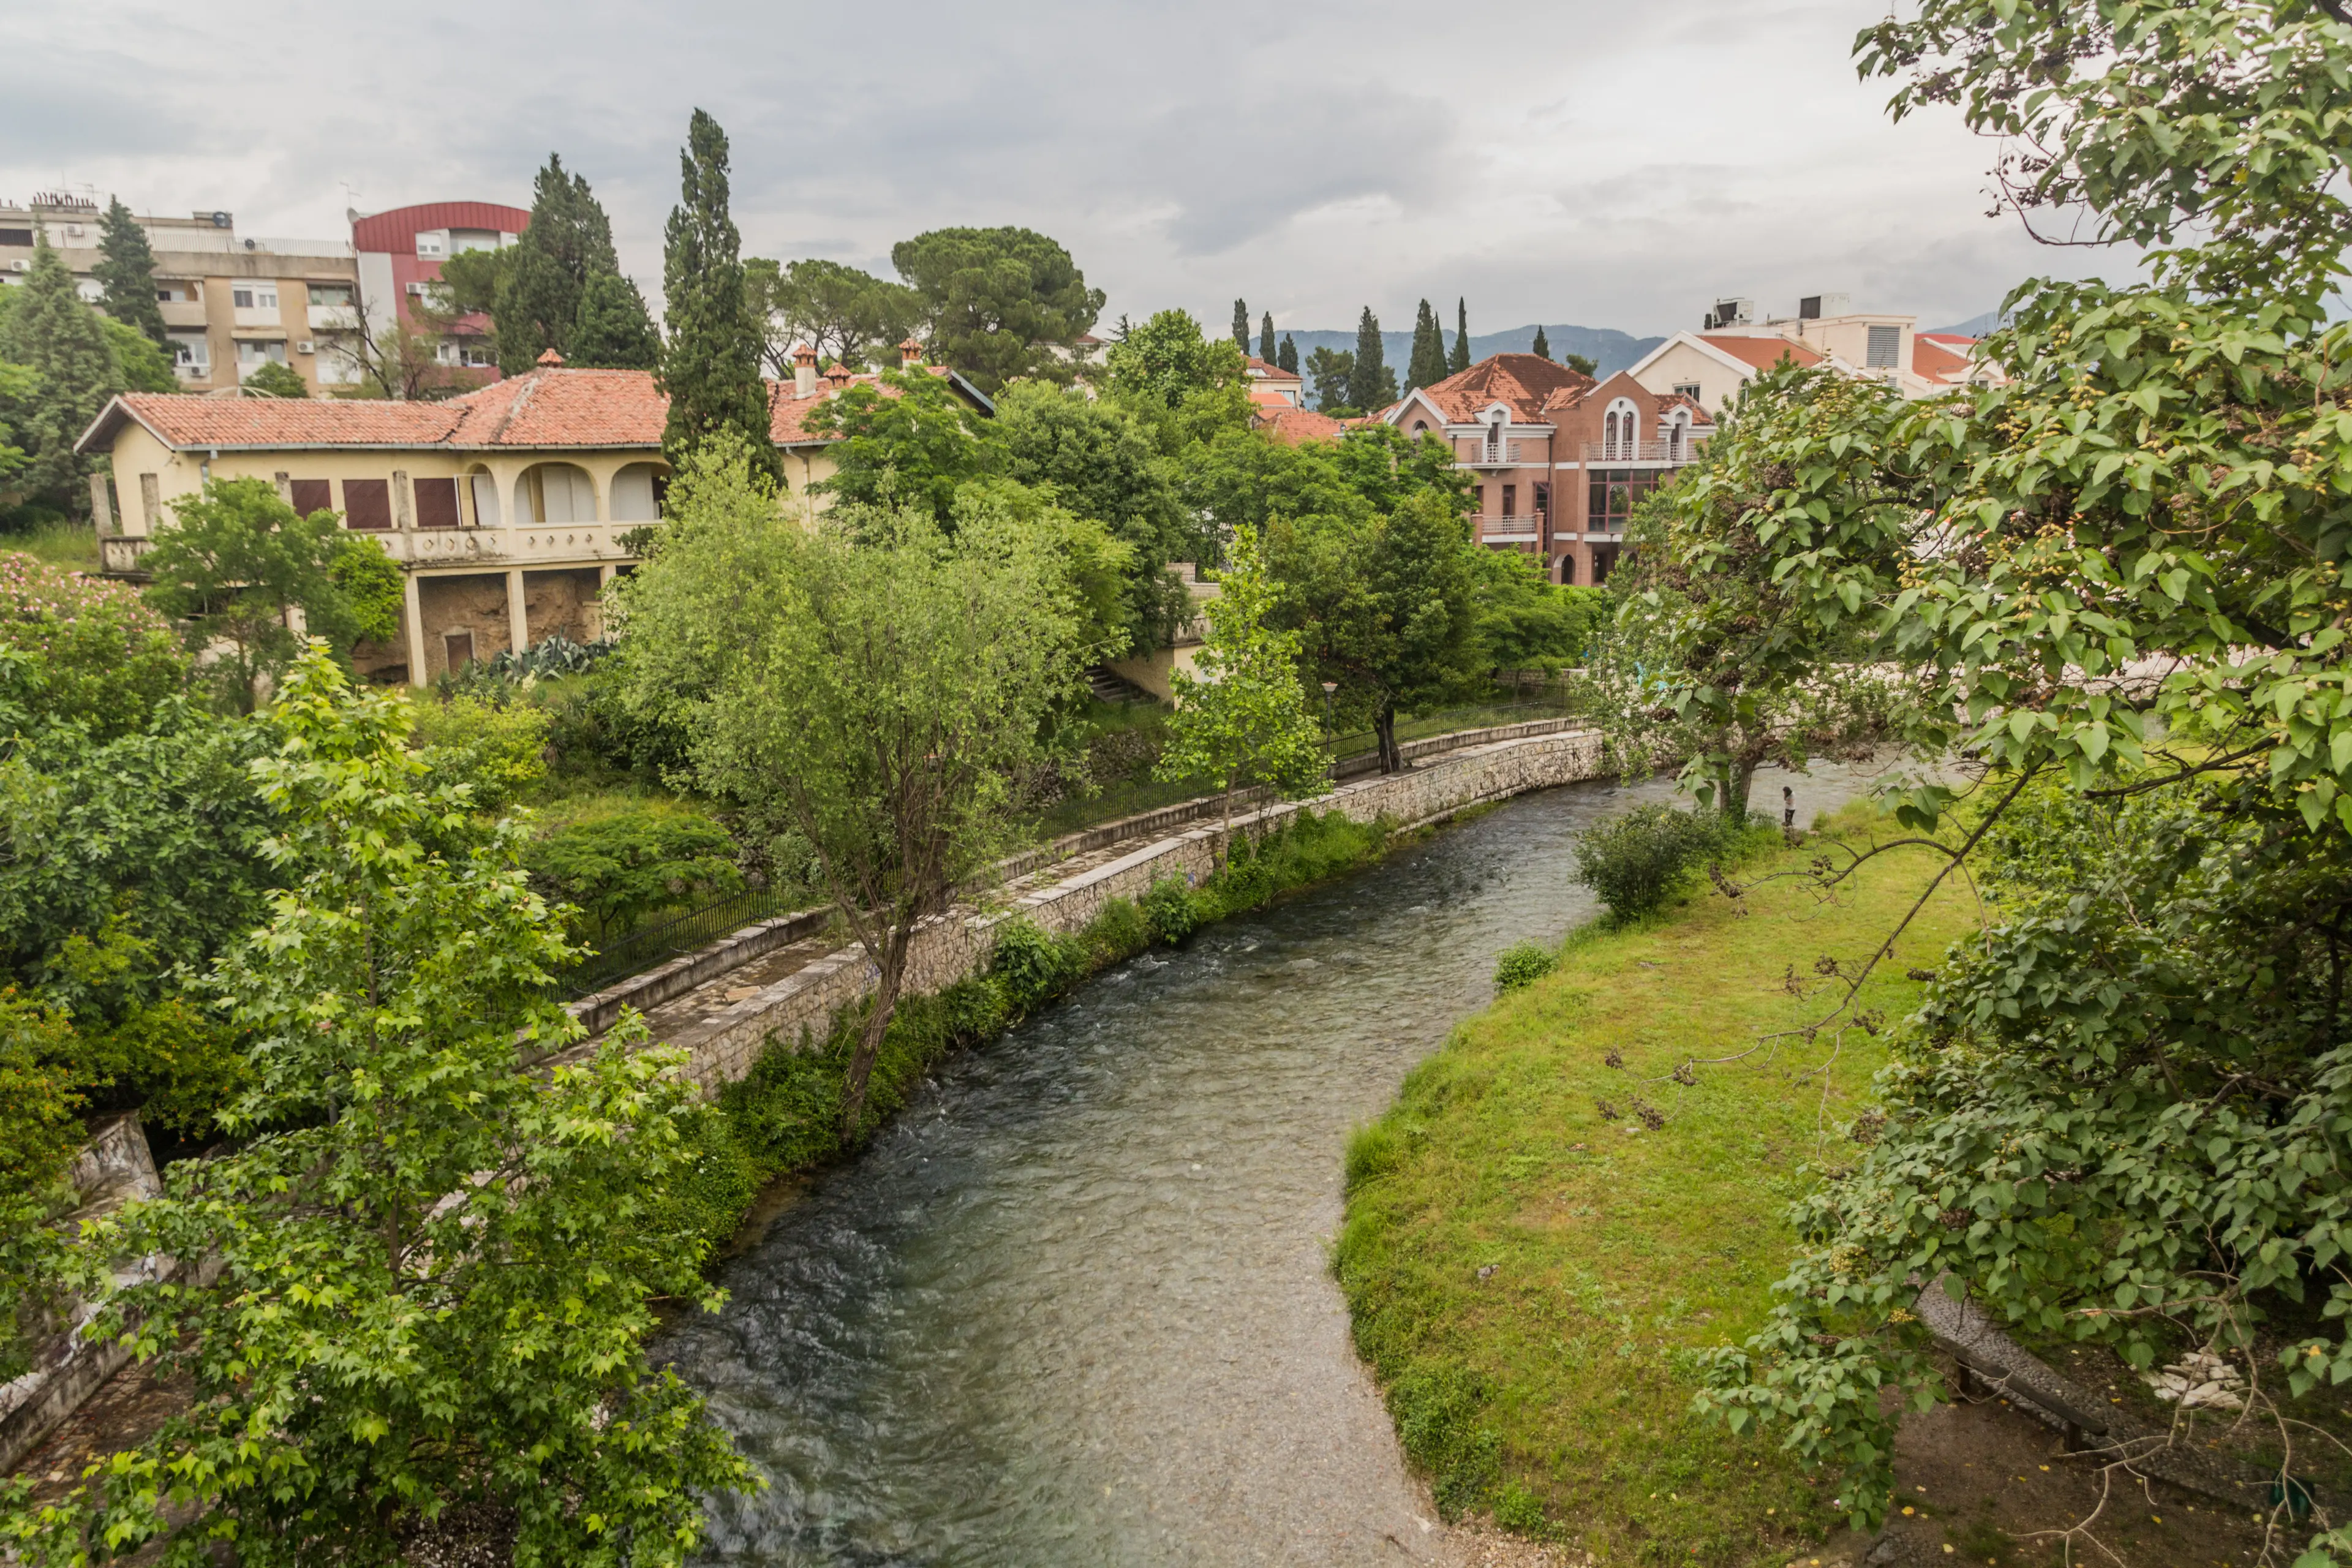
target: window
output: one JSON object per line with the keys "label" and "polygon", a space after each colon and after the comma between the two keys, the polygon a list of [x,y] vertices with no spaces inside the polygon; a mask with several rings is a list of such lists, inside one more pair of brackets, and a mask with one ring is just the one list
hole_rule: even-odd
{"label": "window", "polygon": [[1475,500],[1475,510],[1476,514],[1483,517],[1486,510],[1486,487],[1483,485],[1473,486],[1473,493]]}
{"label": "window", "polygon": [[286,343],[284,340],[240,340],[237,344],[240,374],[258,368],[263,363],[273,363],[283,365],[287,363]]}
{"label": "window", "polygon": [[325,479],[294,479],[289,481],[289,503],[297,513],[306,518],[318,511],[333,510],[330,481]]}
{"label": "window", "polygon": [[415,253],[421,258],[436,258],[447,255],[447,237],[446,232],[436,231],[429,233],[418,233],[415,237]]}
{"label": "window", "polygon": [[84,302],[94,304],[103,303],[103,286],[93,279],[78,279],[76,284],[77,294]]}
{"label": "window", "polygon": [[29,228],[0,228],[0,246],[31,248],[35,244],[34,231]]}
{"label": "window", "polygon": [[1559,561],[1559,581],[1563,584],[1571,585],[1575,584],[1575,557],[1571,554],[1564,554]]}
{"label": "window", "polygon": [[232,285],[232,306],[237,310],[256,310],[274,311],[279,309],[278,285],[274,282]]}
{"label": "window", "polygon": [[1657,485],[1658,470],[1595,468],[1590,471],[1586,531],[1594,532],[1622,533],[1635,503]]}
{"label": "window", "polygon": [[1672,389],[1676,395],[1686,397],[1695,403],[1702,403],[1702,395],[1701,384],[1695,382],[1676,383]]}
{"label": "window", "polygon": [[388,481],[383,479],[346,479],[343,483],[346,527],[354,530],[373,531],[389,530],[392,524]]}
{"label": "window", "polygon": [[458,353],[459,363],[467,368],[488,368],[497,363],[495,352],[487,344],[479,341],[468,340],[460,343]]}
{"label": "window", "polygon": [[414,480],[416,522],[418,528],[454,528],[460,524],[457,479],[445,478],[421,478]]}
{"label": "window", "polygon": [[1425,434],[1429,428],[1426,420],[1416,420],[1412,428],[1414,435]]}
{"label": "window", "polygon": [[1549,483],[1539,481],[1533,485],[1533,506],[1535,513],[1539,517],[1548,517],[1550,504],[1550,487]]}
{"label": "window", "polygon": [[1872,325],[1867,328],[1865,368],[1883,369],[1898,368],[1901,329],[1894,325]]}
{"label": "window", "polygon": [[159,302],[194,302],[199,299],[198,287],[194,282],[180,281],[176,282],[159,282],[157,286],[157,298]]}
{"label": "window", "polygon": [[193,373],[209,373],[210,366],[208,340],[202,331],[169,332],[168,341],[173,354],[175,368]]}
{"label": "window", "polygon": [[354,301],[352,285],[314,282],[308,285],[308,303],[313,306],[351,307]]}
{"label": "window", "polygon": [[1501,516],[1506,519],[1510,519],[1516,516],[1517,486],[1506,483],[1501,488]]}
{"label": "window", "polygon": [[1486,428],[1485,438],[1485,460],[1490,463],[1498,462],[1501,458],[1504,420],[1498,413]]}

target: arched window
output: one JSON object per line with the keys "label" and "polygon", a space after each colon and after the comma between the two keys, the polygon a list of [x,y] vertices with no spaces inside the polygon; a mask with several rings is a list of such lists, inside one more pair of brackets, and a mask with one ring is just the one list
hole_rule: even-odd
{"label": "arched window", "polygon": [[1638,412],[1631,401],[1622,397],[1612,402],[1605,417],[1604,431],[1604,461],[1635,461],[1641,458],[1639,437]]}
{"label": "arched window", "polygon": [[620,469],[612,482],[610,503],[613,521],[654,521],[659,519],[659,499],[667,483],[668,470],[661,464],[632,463]]}
{"label": "arched window", "polygon": [[1425,434],[1429,428],[1426,420],[1416,420],[1413,424],[1412,429],[1413,434],[1417,435]]}
{"label": "arched window", "polygon": [[524,474],[519,510],[529,523],[587,522],[596,521],[596,500],[593,482],[585,471],[569,463],[551,462],[535,466]]}

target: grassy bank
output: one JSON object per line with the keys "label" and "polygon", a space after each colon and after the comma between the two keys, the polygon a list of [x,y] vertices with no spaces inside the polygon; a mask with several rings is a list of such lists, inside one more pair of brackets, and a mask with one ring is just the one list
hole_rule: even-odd
{"label": "grassy bank", "polygon": [[1391,823],[1357,824],[1339,813],[1302,810],[1281,828],[1255,842],[1242,840],[1217,874],[1195,889],[1176,877],[1157,881],[1140,901],[1112,900],[1082,932],[1055,936],[1021,919],[1000,927],[990,969],[933,994],[904,996],[898,1005],[873,1069],[858,1130],[845,1138],[841,1114],[849,1050],[863,1023],[863,1010],[845,1010],[824,1040],[771,1038],[745,1077],[723,1089],[699,1116],[693,1173],[668,1194],[677,1219],[717,1244],[733,1232],[761,1188],[782,1176],[815,1167],[852,1152],[900,1109],[931,1067],[952,1050],[985,1044],[1091,975],[1159,944],[1177,944],[1202,925],[1262,906],[1283,894],[1365,866],[1380,857],[1397,838]]}
{"label": "grassy bank", "polygon": [[[1816,969],[1825,957],[1850,968],[1866,958],[1934,873],[1927,852],[1906,849],[1877,861],[1832,903],[1792,879],[1768,883],[1735,901],[1708,889],[1640,928],[1576,932],[1552,972],[1459,1026],[1444,1049],[1411,1074],[1393,1110],[1350,1142],[1347,1219],[1335,1258],[1360,1348],[1381,1381],[1402,1442],[1450,1514],[1490,1511],[1509,1529],[1579,1544],[1605,1563],[1782,1563],[1837,1523],[1827,1488],[1817,1490],[1769,1438],[1737,1437],[1691,1411],[1696,1350],[1744,1339],[1760,1325],[1793,1239],[1782,1217],[1790,1201],[1852,1152],[1843,1136],[1885,1051],[1859,1028],[1708,1065],[1826,1015],[1843,984]],[[1929,966],[1976,916],[1965,889],[1946,889],[1867,984],[1861,1008],[1899,1017],[1920,988],[1904,972]],[[1773,849],[1742,875],[1801,868],[1817,849]],[[1833,826],[1850,842],[1892,828],[1861,807]],[[1690,1086],[1671,1076],[1694,1058]]]}

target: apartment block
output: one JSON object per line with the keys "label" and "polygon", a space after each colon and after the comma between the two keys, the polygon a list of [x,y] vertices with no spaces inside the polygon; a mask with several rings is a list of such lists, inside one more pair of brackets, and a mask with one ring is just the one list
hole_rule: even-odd
{"label": "apartment block", "polygon": [[1918,332],[1914,315],[1854,310],[1843,293],[1803,297],[1791,315],[1758,318],[1754,300],[1742,298],[1717,300],[1706,310],[1700,331],[1676,332],[1627,372],[1653,393],[1685,395],[1710,413],[1723,412],[1749,381],[1786,358],[1801,365],[1828,363],[1846,374],[1887,381],[1909,398],[1928,397],[2000,379],[1999,369],[1972,357],[1976,340],[1960,334]]}
{"label": "apartment block", "polygon": [[[357,382],[355,361],[337,347],[357,326],[359,274],[349,242],[239,236],[230,212],[211,210],[184,216],[138,217],[155,256],[157,291],[181,384],[193,393],[234,386],[266,362],[294,368],[315,392]],[[101,205],[88,197],[45,193],[25,206],[0,203],[0,280],[19,285],[30,268],[37,232],[43,232],[74,274],[84,298],[97,302]]]}
{"label": "apartment block", "polygon": [[[489,203],[464,201],[423,204],[371,215],[349,213],[362,302],[371,332],[380,341],[396,325],[413,330],[442,322],[443,314],[433,307],[444,261],[465,251],[502,248],[513,245],[530,223],[530,210]],[[460,317],[438,331],[437,354],[442,363],[479,373],[473,380],[486,382],[499,379],[489,320],[478,312]],[[432,316],[432,323],[420,321],[420,310]]]}

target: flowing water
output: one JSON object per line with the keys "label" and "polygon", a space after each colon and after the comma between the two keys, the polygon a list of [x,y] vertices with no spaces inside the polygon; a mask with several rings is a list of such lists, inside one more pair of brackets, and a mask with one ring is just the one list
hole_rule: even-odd
{"label": "flowing water", "polygon": [[[1110,970],[993,1045],[950,1059],[858,1160],[819,1175],[723,1273],[726,1309],[681,1325],[666,1348],[772,1484],[765,1492],[718,1504],[705,1563],[783,1565],[1343,1564],[1448,1561],[1449,1544],[1404,1468],[1377,1394],[1354,1356],[1326,1252],[1340,1216],[1340,1157],[1349,1130],[1381,1112],[1409,1068],[1489,997],[1496,953],[1521,938],[1556,939],[1595,911],[1570,878],[1571,837],[1588,823],[1669,789],[1593,783],[1528,796],[1397,853],[1376,867]],[[1808,778],[1759,777],[1752,798],[1763,807],[1792,782],[1802,821],[1856,793],[1856,777],[1829,767]]]}

